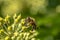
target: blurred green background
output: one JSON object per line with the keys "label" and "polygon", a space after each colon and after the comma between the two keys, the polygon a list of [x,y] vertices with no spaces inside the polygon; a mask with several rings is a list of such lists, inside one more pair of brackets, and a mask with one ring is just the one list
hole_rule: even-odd
{"label": "blurred green background", "polygon": [[38,33],[37,38],[39,38],[41,40],[60,40],[60,0],[0,0],[0,17],[3,17],[4,18],[7,14],[11,16],[13,16],[16,12],[16,14],[20,14],[21,12],[22,18],[24,17],[25,18],[29,16],[30,16],[36,19],[36,23],[38,28],[37,30],[39,34]]}

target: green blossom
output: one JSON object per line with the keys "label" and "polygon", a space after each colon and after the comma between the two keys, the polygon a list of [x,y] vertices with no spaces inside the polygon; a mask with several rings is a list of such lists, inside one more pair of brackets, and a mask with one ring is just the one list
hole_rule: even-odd
{"label": "green blossom", "polygon": [[[36,30],[31,31],[32,28],[33,27],[29,26],[30,24],[28,25],[28,27],[25,25],[25,23],[28,24],[25,22],[25,19],[23,19],[21,18],[21,14],[20,15],[16,15],[16,14],[12,17],[8,15],[5,18],[2,18],[0,17],[0,40],[39,40],[35,38],[37,35],[38,34]],[[13,22],[10,22],[13,21]],[[28,22],[29,23],[29,22]],[[31,28],[31,29],[30,29]]]}

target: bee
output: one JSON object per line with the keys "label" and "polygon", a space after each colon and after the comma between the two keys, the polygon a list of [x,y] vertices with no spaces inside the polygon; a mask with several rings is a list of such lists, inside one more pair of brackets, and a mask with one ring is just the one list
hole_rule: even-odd
{"label": "bee", "polygon": [[[34,19],[30,17],[28,17],[25,19],[25,23],[27,24],[27,23],[31,24],[32,28],[32,32],[34,30],[36,30],[36,23]],[[27,26],[28,25],[26,25],[26,26]]]}

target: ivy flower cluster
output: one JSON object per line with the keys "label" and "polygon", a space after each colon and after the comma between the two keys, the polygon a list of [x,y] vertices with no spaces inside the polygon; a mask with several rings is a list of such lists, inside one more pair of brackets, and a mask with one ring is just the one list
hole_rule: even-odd
{"label": "ivy flower cluster", "polygon": [[27,19],[23,18],[22,20],[21,14],[19,15],[14,14],[14,16],[12,17],[8,15],[4,18],[0,17],[0,40],[39,40],[37,39],[36,38],[36,37],[38,33],[36,30],[33,30],[32,32],[32,28],[33,24],[32,26],[29,22],[24,21]]}

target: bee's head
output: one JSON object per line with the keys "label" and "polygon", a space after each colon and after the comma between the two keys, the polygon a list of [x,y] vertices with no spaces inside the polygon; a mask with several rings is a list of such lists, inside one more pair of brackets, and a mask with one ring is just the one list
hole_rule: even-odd
{"label": "bee's head", "polygon": [[28,22],[32,21],[31,20],[31,17],[27,17],[26,20]]}

